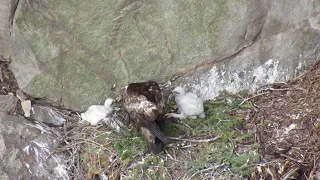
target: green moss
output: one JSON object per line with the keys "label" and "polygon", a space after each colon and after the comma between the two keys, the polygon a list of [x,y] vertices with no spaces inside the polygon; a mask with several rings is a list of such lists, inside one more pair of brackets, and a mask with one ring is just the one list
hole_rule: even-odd
{"label": "green moss", "polygon": [[251,173],[253,166],[253,162],[257,162],[259,161],[259,157],[257,154],[253,153],[246,153],[248,154],[243,154],[235,155],[231,156],[227,161],[230,165],[232,171],[236,173],[242,174],[244,176],[249,176]]}
{"label": "green moss", "polygon": [[119,137],[121,138],[120,139],[114,143],[114,147],[117,151],[122,160],[129,160],[136,156],[141,154],[147,150],[147,146],[145,140],[139,135],[134,131],[125,131],[123,135]]}
{"label": "green moss", "polygon": [[175,136],[184,135],[185,133],[188,129],[185,128],[183,124],[171,122],[167,122],[166,125],[164,132],[167,136]]}

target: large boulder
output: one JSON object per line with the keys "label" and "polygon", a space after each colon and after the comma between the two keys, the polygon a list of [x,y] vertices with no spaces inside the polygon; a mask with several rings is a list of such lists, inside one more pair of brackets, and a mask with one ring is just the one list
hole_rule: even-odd
{"label": "large boulder", "polygon": [[[13,51],[11,68],[15,73],[21,89],[35,97],[45,97],[52,100],[58,105],[76,110],[83,110],[90,105],[100,103],[108,96],[115,96],[123,86],[130,82],[152,79],[163,82],[179,76],[175,83],[186,85],[198,91],[203,98],[212,98],[221,90],[225,89],[233,92],[243,89],[253,89],[264,83],[288,80],[307,65],[316,60],[319,53],[319,22],[320,2],[316,0],[305,0],[277,1],[267,0],[215,1],[205,0],[169,1],[171,0],[157,1],[121,0],[116,1],[54,0],[31,0],[20,1],[14,15],[12,45]],[[115,91],[111,88],[116,84]]]}
{"label": "large boulder", "polygon": [[18,97],[17,99],[14,95],[8,94],[10,95],[0,95],[0,112],[11,112],[15,110],[17,106],[18,102]]}

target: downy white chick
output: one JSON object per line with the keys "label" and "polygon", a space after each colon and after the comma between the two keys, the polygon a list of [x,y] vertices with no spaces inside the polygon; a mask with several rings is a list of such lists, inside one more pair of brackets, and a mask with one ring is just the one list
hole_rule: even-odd
{"label": "downy white chick", "polygon": [[181,119],[190,118],[194,119],[198,117],[203,118],[205,118],[206,117],[204,112],[203,101],[196,95],[190,92],[189,93],[185,93],[185,90],[181,87],[179,86],[174,88],[173,92],[175,96],[175,100],[178,106],[178,113],[168,113],[167,115],[177,118]]}
{"label": "downy white chick", "polygon": [[86,112],[82,113],[81,114],[82,119],[90,123],[90,124],[95,126],[98,125],[99,122],[104,119],[107,115],[112,114],[113,110],[113,105],[112,107],[113,99],[109,98],[107,98],[104,104],[105,105],[91,105]]}

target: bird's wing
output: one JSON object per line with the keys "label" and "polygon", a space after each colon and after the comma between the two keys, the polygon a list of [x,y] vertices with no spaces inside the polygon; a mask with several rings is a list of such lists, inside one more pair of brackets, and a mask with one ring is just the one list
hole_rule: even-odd
{"label": "bird's wing", "polygon": [[159,109],[157,107],[155,103],[149,101],[145,96],[141,95],[134,95],[136,96],[131,96],[127,98],[125,102],[125,106],[130,115],[137,118],[141,119],[145,119],[150,121],[154,121],[157,117],[159,113]]}
{"label": "bird's wing", "polygon": [[133,95],[127,97],[124,104],[127,111],[132,119],[132,120],[136,121],[138,125],[146,128],[150,131],[156,136],[163,142],[165,143],[166,142],[166,138],[165,136],[158,126],[156,121],[158,117],[159,113],[161,113],[162,110],[158,108],[156,104],[152,102],[149,101],[145,96],[141,95]]}

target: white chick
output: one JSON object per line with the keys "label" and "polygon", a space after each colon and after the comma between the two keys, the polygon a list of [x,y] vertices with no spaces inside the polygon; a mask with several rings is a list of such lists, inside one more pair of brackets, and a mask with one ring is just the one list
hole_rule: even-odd
{"label": "white chick", "polygon": [[82,113],[81,114],[82,119],[90,123],[90,124],[95,126],[108,115],[112,113],[113,112],[113,108],[112,103],[113,103],[113,99],[109,98],[107,98],[104,104],[105,105],[91,105],[86,112]]}
{"label": "white chick", "polygon": [[185,93],[184,89],[182,87],[178,86],[179,87],[174,88],[173,92],[175,95],[175,100],[178,106],[178,113],[168,113],[168,115],[173,117],[181,119],[190,118],[194,119],[198,117],[203,118],[205,118],[206,117],[204,112],[203,101],[196,95],[192,93]]}

